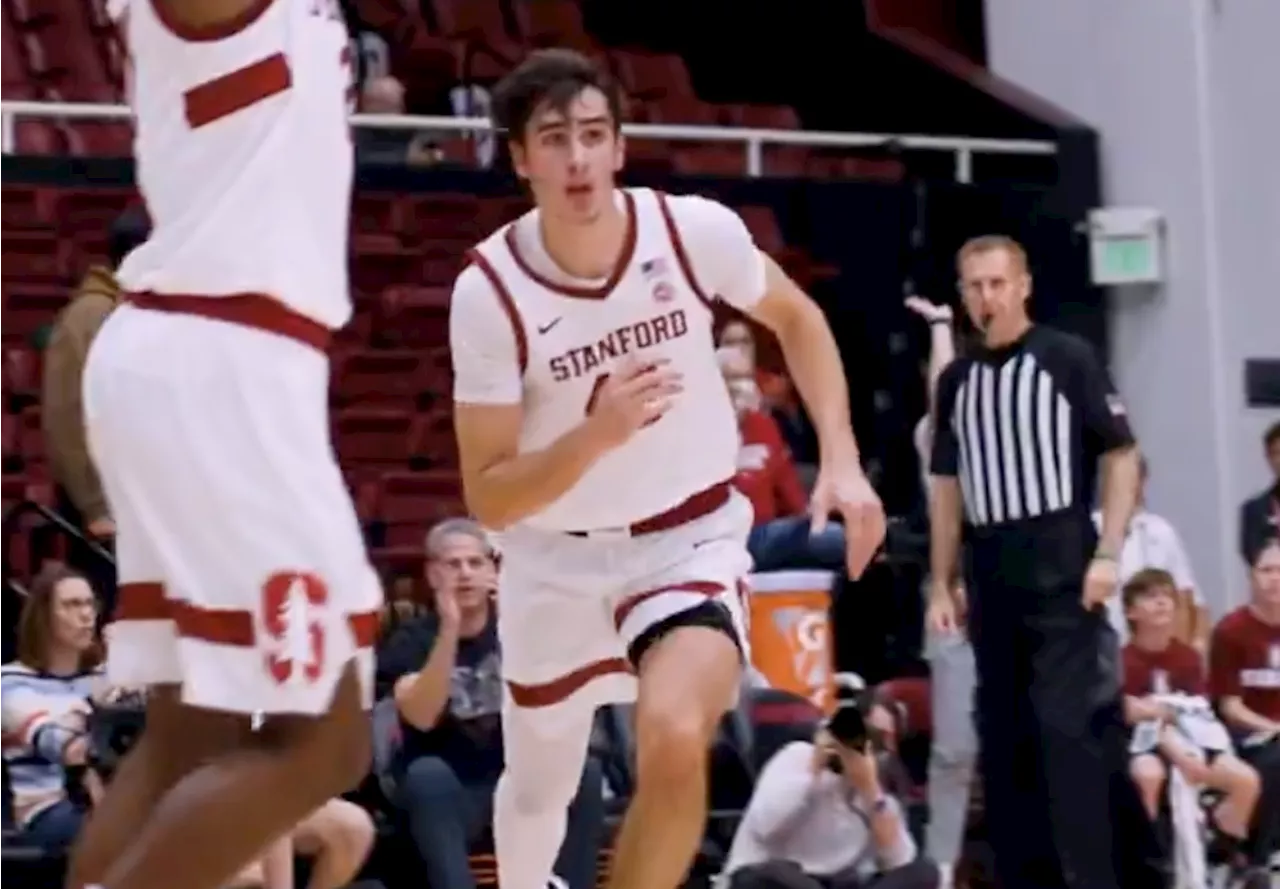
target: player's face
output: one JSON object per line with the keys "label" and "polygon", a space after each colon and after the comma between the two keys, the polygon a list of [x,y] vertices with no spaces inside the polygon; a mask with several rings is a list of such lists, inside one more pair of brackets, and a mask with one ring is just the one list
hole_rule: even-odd
{"label": "player's face", "polygon": [[1254,600],[1260,605],[1274,608],[1280,606],[1280,544],[1272,543],[1266,547],[1260,555],[1253,569]]}
{"label": "player's face", "polygon": [[1134,625],[1135,629],[1148,630],[1172,628],[1174,624],[1176,607],[1173,589],[1159,588],[1138,597],[1127,610],[1127,617]]}
{"label": "player's face", "polygon": [[433,590],[451,592],[456,596],[460,608],[465,610],[484,606],[496,587],[496,566],[492,557],[477,539],[468,534],[454,534],[444,538],[428,565],[428,581]]}
{"label": "player's face", "polygon": [[1003,330],[1014,328],[1026,320],[1026,302],[1030,294],[1031,278],[1018,260],[1008,250],[997,248],[969,254],[962,262],[960,288],[966,310],[976,329],[989,337],[993,335],[998,338]]}
{"label": "player's face", "polygon": [[78,578],[70,578],[60,582],[53,595],[52,616],[53,635],[58,645],[79,651],[87,649],[94,642],[94,630],[97,611],[93,591],[85,580]]}
{"label": "player's face", "polygon": [[624,158],[624,144],[604,93],[594,87],[585,89],[572,99],[564,109],[545,106],[534,113],[526,128],[523,141],[510,145],[516,173],[527,182],[540,209],[554,218],[578,224],[594,222],[613,202],[615,174],[621,169]]}

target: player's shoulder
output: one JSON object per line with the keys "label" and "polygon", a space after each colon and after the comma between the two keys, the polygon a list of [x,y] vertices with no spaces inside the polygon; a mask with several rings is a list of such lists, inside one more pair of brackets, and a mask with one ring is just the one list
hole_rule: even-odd
{"label": "player's shoulder", "polygon": [[[658,205],[664,207],[680,230],[737,229],[744,226],[741,216],[735,211],[720,201],[700,195],[692,194],[672,194],[660,191],[652,191]],[[632,194],[642,194],[644,190],[635,189]]]}

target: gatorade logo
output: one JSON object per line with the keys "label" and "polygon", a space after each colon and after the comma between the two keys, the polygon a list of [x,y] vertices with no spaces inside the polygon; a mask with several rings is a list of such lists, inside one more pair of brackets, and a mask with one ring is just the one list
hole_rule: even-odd
{"label": "gatorade logo", "polygon": [[829,628],[826,612],[798,607],[781,608],[772,616],[779,634],[786,642],[790,656],[793,674],[808,691],[808,699],[820,708],[824,708],[827,702],[831,672]]}

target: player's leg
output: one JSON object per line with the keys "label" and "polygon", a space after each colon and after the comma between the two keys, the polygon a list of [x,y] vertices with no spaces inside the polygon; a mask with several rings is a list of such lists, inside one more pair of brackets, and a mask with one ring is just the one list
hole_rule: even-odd
{"label": "player's leg", "polygon": [[742,652],[735,638],[733,625],[719,602],[708,602],[655,623],[632,644],[640,680],[635,715],[636,749],[636,788],[616,841],[614,864],[609,884],[612,889],[674,889],[683,882],[698,849],[706,819],[708,794],[708,752],[724,713],[733,706],[741,686]]}
{"label": "player's leg", "polygon": [[130,416],[135,411],[150,413],[156,408],[131,390],[129,377],[113,372],[112,363],[128,343],[115,344],[129,334],[130,319],[122,315],[102,330],[87,372],[86,406],[88,439],[117,525],[116,551],[119,592],[111,624],[106,627],[108,680],[117,686],[149,687],[145,729],[133,748],[120,763],[102,798],[97,802],[73,848],[67,872],[67,885],[73,889],[102,881],[110,867],[142,829],[161,796],[199,764],[238,745],[245,727],[242,720],[203,718],[194,725],[182,715],[179,699],[178,633],[164,596],[162,560],[149,534],[146,518],[154,507],[139,477],[156,471],[126,436],[143,419]]}
{"label": "player's leg", "polygon": [[360,782],[368,766],[370,742],[367,717],[369,652],[380,590],[364,555],[358,522],[328,444],[326,429],[327,364],[322,355],[280,339],[189,319],[151,316],[152,352],[181,348],[181,355],[152,354],[166,373],[134,372],[133,395],[155,413],[134,417],[129,441],[147,470],[133,480],[147,491],[151,523],[145,529],[161,555],[172,615],[181,639],[182,701],[179,718],[197,726],[207,710],[246,720],[256,710],[267,714],[266,723],[229,754],[217,757],[181,779],[164,797],[126,852],[109,867],[101,883],[109,889],[213,889],[323,803]]}
{"label": "player's leg", "polygon": [[[504,768],[495,790],[493,827],[499,884],[507,889],[546,889],[565,841],[570,809],[579,793],[601,795],[598,769],[589,770],[598,780],[594,789],[583,784],[596,702],[576,695],[547,706],[520,707],[507,695],[503,709]],[[594,832],[597,851],[602,824],[576,826]],[[565,873],[555,875],[578,886],[581,875]]]}
{"label": "player's leg", "polygon": [[1144,810],[1150,820],[1155,821],[1159,816],[1161,801],[1168,775],[1164,763],[1156,754],[1146,753],[1133,756],[1129,763],[1129,774],[1138,790]]}

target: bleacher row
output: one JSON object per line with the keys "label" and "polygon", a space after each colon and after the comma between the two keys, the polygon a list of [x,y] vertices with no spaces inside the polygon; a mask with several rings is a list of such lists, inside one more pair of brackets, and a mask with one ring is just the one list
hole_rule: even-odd
{"label": "bleacher row", "polygon": [[[606,47],[587,30],[581,6],[573,0],[351,0],[348,18],[353,30],[375,32],[387,44],[391,71],[406,84],[410,111],[449,113],[448,92],[460,83],[489,86],[512,68],[530,47],[553,45],[578,48],[609,67],[631,98],[629,117],[635,121],[791,130],[800,128],[799,118],[790,106],[743,103],[708,104],[699,98],[682,57],[630,47]],[[127,57],[102,0],[3,0],[2,32],[3,98],[111,102],[122,100]],[[65,121],[20,119],[15,128],[16,150],[21,153],[129,157],[132,127],[127,121]],[[842,150],[817,150],[799,146],[767,146],[762,160],[765,175],[898,180],[904,172],[900,161]],[[745,155],[740,144],[634,141],[630,148],[630,168],[696,175],[742,175]],[[472,143],[461,136],[441,140],[446,160],[471,163]]]}

